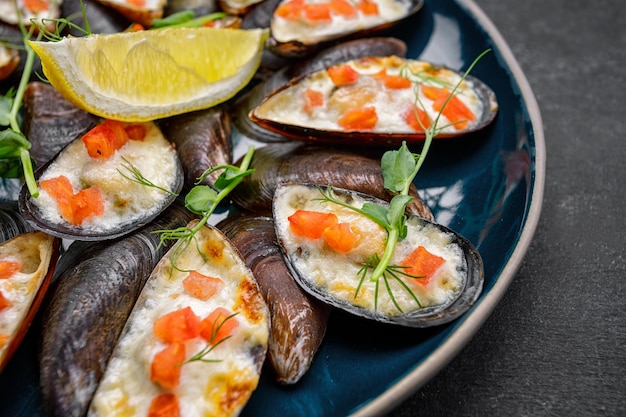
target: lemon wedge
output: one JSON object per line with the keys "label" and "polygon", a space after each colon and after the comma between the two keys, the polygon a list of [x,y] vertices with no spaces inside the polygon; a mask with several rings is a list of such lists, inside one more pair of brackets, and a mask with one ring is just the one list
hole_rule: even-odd
{"label": "lemon wedge", "polygon": [[53,86],[69,101],[78,107],[98,116],[128,122],[143,122],[211,107],[229,99],[247,85],[260,65],[263,48],[268,35],[268,29],[220,29],[203,27],[199,28],[175,28],[79,37],[67,37],[58,42],[30,41],[30,45],[41,60],[43,72]]}

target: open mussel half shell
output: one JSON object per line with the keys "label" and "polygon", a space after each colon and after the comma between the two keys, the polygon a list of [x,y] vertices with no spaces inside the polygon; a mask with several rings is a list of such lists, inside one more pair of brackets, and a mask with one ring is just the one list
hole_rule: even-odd
{"label": "open mussel half shell", "polygon": [[[334,43],[351,39],[372,36],[401,22],[418,12],[423,6],[423,0],[361,0],[354,2],[343,1],[339,0],[334,2],[311,0],[281,0],[272,11],[270,22],[271,35],[268,41],[268,49],[278,55],[289,57],[302,57],[323,49]],[[264,7],[270,8],[269,4]]]}
{"label": "open mussel half shell", "polygon": [[[357,316],[382,322],[410,327],[428,327],[447,323],[457,318],[471,307],[481,293],[484,276],[482,260],[478,252],[469,241],[450,229],[416,216],[410,216],[407,220],[408,233],[396,246],[391,263],[384,275],[376,281],[370,280],[372,255],[382,256],[387,232],[378,224],[353,210],[324,199],[318,186],[302,184],[283,185],[276,191],[273,209],[277,237],[294,278],[309,293],[320,300]],[[334,225],[323,229],[322,237],[303,235],[296,217],[312,212],[336,217],[335,225],[347,225],[354,239],[350,245],[336,244]],[[386,206],[385,202],[350,190],[332,189],[335,198],[359,209],[366,202]],[[424,264],[420,259],[429,259]],[[428,263],[436,267],[425,267]],[[341,232],[342,239],[347,232]]]}
{"label": "open mussel half shell", "polygon": [[[192,243],[180,241],[164,256],[148,278],[124,328],[90,405],[87,417],[101,417],[114,415],[151,415],[151,402],[167,394],[175,394],[183,415],[238,416],[258,384],[267,349],[269,328],[269,316],[266,305],[251,272],[236,249],[219,230],[211,226],[200,226],[196,220],[186,227],[196,230]],[[171,364],[181,364],[173,370]],[[169,354],[173,348],[177,354]]]}
{"label": "open mussel half shell", "polygon": [[0,282],[0,373],[21,343],[47,292],[59,256],[60,240],[40,231],[30,231],[18,235],[0,244],[0,262],[3,266]]}
{"label": "open mussel half shell", "polygon": [[[60,153],[37,170],[34,175],[39,185],[39,196],[34,198],[24,184],[19,197],[19,208],[22,215],[34,228],[58,237],[76,240],[102,240],[115,238],[136,230],[150,222],[175,200],[183,185],[183,170],[175,149],[153,122],[137,124],[145,128],[143,140],[130,140],[110,157],[102,160],[90,157],[80,137],[68,144]],[[63,177],[68,179],[74,195],[63,205],[51,193],[56,192],[56,188],[46,191],[41,185],[43,180],[57,180]],[[94,194],[100,197],[102,202],[100,214],[87,216],[82,223],[72,222],[68,218],[80,218],[76,213],[82,205],[92,203]],[[80,193],[86,190],[94,191],[81,200]]]}
{"label": "open mussel half shell", "polygon": [[427,131],[434,131],[437,138],[456,137],[482,129],[493,121],[498,109],[495,93],[484,82],[468,74],[463,80],[463,73],[423,61],[392,56],[372,56],[348,61],[292,80],[270,94],[255,108],[249,112],[250,119],[264,128],[297,140],[344,144],[352,146],[369,145],[398,147],[404,140],[408,143],[424,141]]}
{"label": "open mussel half shell", "polygon": [[249,138],[263,142],[283,142],[291,139],[275,131],[270,131],[251,121],[248,116],[249,112],[261,103],[268,95],[294,78],[303,76],[349,60],[370,56],[374,54],[381,56],[393,55],[398,56],[405,56],[407,51],[406,43],[398,38],[390,37],[374,37],[351,40],[334,45],[273,72],[271,76],[255,86],[239,98],[233,106],[233,124],[240,134]]}

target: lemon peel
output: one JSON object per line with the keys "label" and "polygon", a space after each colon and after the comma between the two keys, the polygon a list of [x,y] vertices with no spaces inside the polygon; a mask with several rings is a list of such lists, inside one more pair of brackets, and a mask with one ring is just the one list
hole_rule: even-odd
{"label": "lemon peel", "polygon": [[40,58],[44,74],[61,95],[78,107],[98,116],[128,122],[143,122],[211,107],[231,98],[248,84],[259,67],[263,50],[268,34],[268,29],[175,28],[79,37],[67,37],[58,42],[29,41],[29,44]]}

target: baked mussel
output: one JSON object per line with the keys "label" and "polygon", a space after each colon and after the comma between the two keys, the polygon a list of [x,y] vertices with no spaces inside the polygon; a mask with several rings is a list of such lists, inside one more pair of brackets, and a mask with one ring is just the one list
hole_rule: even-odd
{"label": "baked mussel", "polygon": [[487,85],[476,77],[424,61],[391,56],[372,56],[346,61],[301,77],[295,78],[270,94],[255,108],[249,112],[250,119],[264,128],[297,140],[333,143],[353,146],[366,145],[397,147],[403,140],[409,143],[422,142],[428,131],[435,132],[437,138],[455,137],[479,130],[491,123],[497,114],[498,106],[495,94]]}
{"label": "baked mussel", "polygon": [[387,253],[386,240],[391,233],[370,217],[363,214],[366,204],[389,208],[386,202],[354,191],[335,188],[331,189],[309,184],[285,184],[276,190],[273,207],[276,234],[288,266],[297,282],[309,293],[320,300],[357,316],[382,322],[410,327],[427,327],[444,324],[458,317],[472,306],[482,291],[484,273],[481,256],[468,240],[448,228],[416,216],[407,216],[405,237],[399,240],[392,253],[391,259],[378,279],[374,279],[373,272]]}
{"label": "baked mussel", "polygon": [[20,192],[19,209],[24,217],[34,228],[58,237],[76,240],[104,240],[122,236],[147,224],[173,202],[182,188],[184,178],[181,163],[172,144],[166,139],[155,123],[126,123],[110,120],[104,120],[82,136],[69,143],[60,153],[37,170],[35,176],[39,189],[39,197],[33,197],[25,185]]}
{"label": "baked mussel", "polygon": [[255,20],[257,26],[269,25],[271,34],[267,44],[269,50],[277,55],[292,58],[305,56],[324,49],[330,45],[338,42],[375,35],[403,21],[418,12],[423,6],[423,0],[290,0],[267,0],[250,13],[250,20]]}
{"label": "baked mussel", "polygon": [[53,275],[59,254],[61,240],[40,231],[26,231],[0,243],[0,373],[20,345],[46,294]]}

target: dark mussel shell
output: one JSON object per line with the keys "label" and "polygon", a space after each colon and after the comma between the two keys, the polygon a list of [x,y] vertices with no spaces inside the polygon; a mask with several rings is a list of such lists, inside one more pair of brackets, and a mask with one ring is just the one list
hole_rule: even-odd
{"label": "dark mussel shell", "polygon": [[[438,300],[429,305],[418,305],[395,280],[389,279],[382,283],[373,282],[366,277],[359,285],[361,263],[351,265],[342,261],[344,255],[315,262],[317,276],[313,276],[307,266],[315,256],[318,246],[305,246],[296,239],[290,237],[288,216],[305,200],[310,201],[312,196],[320,196],[315,185],[301,184],[282,185],[277,191],[274,202],[274,218],[277,236],[287,263],[295,279],[309,293],[320,300],[354,315],[381,322],[409,327],[430,327],[447,323],[459,317],[473,305],[481,293],[484,279],[483,263],[480,254],[467,239],[448,228],[416,216],[410,216],[407,221],[409,236],[402,241],[410,241],[411,234],[418,235],[418,245],[428,245],[452,247],[458,260],[452,262],[452,268],[460,279],[460,285],[454,287],[453,293],[443,301]],[[384,201],[349,190],[333,189],[334,195],[350,204],[358,204],[364,202],[385,205]],[[351,268],[355,271],[353,280],[351,275],[348,283],[340,276]],[[345,292],[340,297],[332,288],[340,288]],[[449,286],[452,279],[447,277],[442,285]],[[395,301],[391,300],[387,291],[393,291]],[[446,262],[451,262],[451,258],[446,258]],[[326,250],[325,255],[333,251]]]}
{"label": "dark mussel shell", "polygon": [[299,287],[286,265],[275,234],[274,223],[271,218],[245,213],[240,213],[222,220],[216,225],[228,238],[239,251],[255,277],[270,312],[270,331],[268,353],[268,358],[278,382],[282,384],[294,384],[300,380],[308,370],[319,347],[324,338],[330,307],[310,296]]}
{"label": "dark mussel shell", "polygon": [[158,262],[169,248],[169,244],[161,244],[157,230],[169,230],[184,226],[195,217],[180,204],[174,203],[149,225],[124,237],[104,242],[73,242],[61,258],[42,314],[42,336],[40,356],[40,373],[43,398],[50,416],[84,416],[92,396],[102,375],[119,336],[145,282]]}
{"label": "dark mussel shell", "polygon": [[[173,159],[174,166],[173,183],[170,187],[171,193],[166,193],[160,201],[144,214],[136,215],[132,218],[103,229],[74,226],[63,221],[54,223],[45,219],[42,209],[38,206],[25,185],[23,186],[18,200],[20,212],[26,221],[34,228],[58,237],[74,240],[105,240],[119,237],[143,227],[155,218],[176,199],[183,187],[184,179],[183,169],[178,156],[174,154]],[[35,179],[38,181],[46,171],[73,142],[72,140],[59,154],[35,171]],[[80,137],[74,141],[81,141]],[[148,159],[150,155],[144,155]]]}
{"label": "dark mussel shell", "polygon": [[[204,172],[213,167],[232,164],[232,152],[230,118],[224,106],[215,106],[211,108],[164,119],[158,122],[164,134],[175,146],[184,171],[184,187],[187,191],[192,188]],[[213,185],[222,172],[218,171],[211,174],[204,179],[203,184]]]}
{"label": "dark mussel shell", "polygon": [[[427,62],[393,56],[373,56],[344,62],[359,72],[359,83],[364,80],[363,85],[356,82],[336,87],[325,69],[295,78],[266,96],[264,100],[249,113],[249,118],[263,128],[296,140],[359,146],[399,147],[403,141],[410,143],[424,142],[426,135],[423,129],[414,129],[403,118],[403,114],[415,107],[417,89],[413,88],[388,89],[377,75],[381,69],[394,71],[410,79],[413,85],[427,86],[448,87],[447,96],[454,86],[460,83],[454,91],[455,98],[461,94],[467,95],[468,102],[474,103],[473,120],[459,120],[457,129],[452,121],[448,123],[438,119],[436,138],[448,138],[462,136],[482,129],[495,119],[498,109],[498,104],[494,91],[478,78],[467,75],[461,84],[463,73]],[[380,115],[376,124],[367,128],[351,127],[341,128],[336,121],[352,109],[362,107],[374,108]],[[304,92],[310,88],[325,91],[324,104],[330,103],[309,118],[304,111]],[[430,123],[434,123],[440,110],[446,116],[445,110],[436,109],[437,99],[424,98],[421,92],[418,109],[429,113]],[[436,83],[429,81],[426,85],[419,77],[437,79]],[[389,112],[390,103],[399,106]],[[319,120],[325,120],[326,125],[317,124]],[[418,75],[408,75],[409,71]],[[446,103],[452,110],[452,104]],[[387,101],[379,101],[382,97]]]}
{"label": "dark mussel shell", "polygon": [[314,29],[310,26],[302,26],[300,32],[286,36],[280,33],[279,26],[275,20],[274,11],[280,6],[281,0],[266,0],[247,15],[244,21],[244,26],[255,27],[270,27],[271,34],[267,44],[269,50],[277,55],[292,58],[297,58],[312,54],[318,51],[322,50],[335,43],[363,37],[373,36],[403,21],[418,12],[423,6],[424,0],[390,0],[397,3],[398,9],[402,6],[403,12],[388,18],[384,18],[378,21],[366,24],[362,23],[351,25],[349,19],[344,21],[340,24],[335,23],[337,30],[314,36]]}
{"label": "dark mussel shell", "polygon": [[31,225],[27,222],[19,212],[17,201],[5,201],[0,203],[0,243],[10,239],[22,233],[34,230]]}
{"label": "dark mussel shell", "polygon": [[233,124],[239,133],[249,138],[264,142],[282,142],[290,139],[277,131],[270,131],[251,121],[248,115],[250,111],[260,104],[268,95],[294,78],[323,69],[341,62],[377,54],[381,56],[393,55],[398,56],[405,56],[407,49],[406,43],[399,39],[391,37],[375,37],[348,41],[331,46],[311,56],[296,62],[272,73],[270,77],[255,86],[239,99],[233,107]]}
{"label": "dark mussel shell", "polygon": [[[256,150],[251,165],[255,171],[244,179],[232,192],[231,196],[235,203],[252,212],[271,217],[274,192],[279,185],[294,182],[299,183],[306,182],[327,185],[359,191],[389,201],[394,195],[385,188],[380,166],[380,158],[383,154],[361,152],[339,147],[320,146],[298,142],[269,144]],[[410,193],[414,198],[407,208],[408,212],[432,220],[433,216],[430,210],[421,199],[416,188],[412,185]]]}
{"label": "dark mussel shell", "polygon": [[[23,340],[48,290],[59,257],[61,240],[39,231],[31,231],[18,234],[10,239],[0,243],[0,257],[5,259],[18,260],[20,264],[19,275],[3,279],[0,288],[20,289],[20,296],[13,299],[13,303],[7,309],[0,312],[0,314],[11,314],[12,318],[10,322],[5,319],[2,324],[3,336],[8,338],[0,345],[0,373],[3,370]],[[12,292],[7,292],[4,296],[11,301]]]}
{"label": "dark mussel shell", "polygon": [[100,118],[76,107],[65,99],[52,85],[41,82],[35,81],[27,85],[24,95],[24,133],[31,143],[30,154],[37,166],[43,165],[55,156],[71,141],[83,134],[96,125]]}

